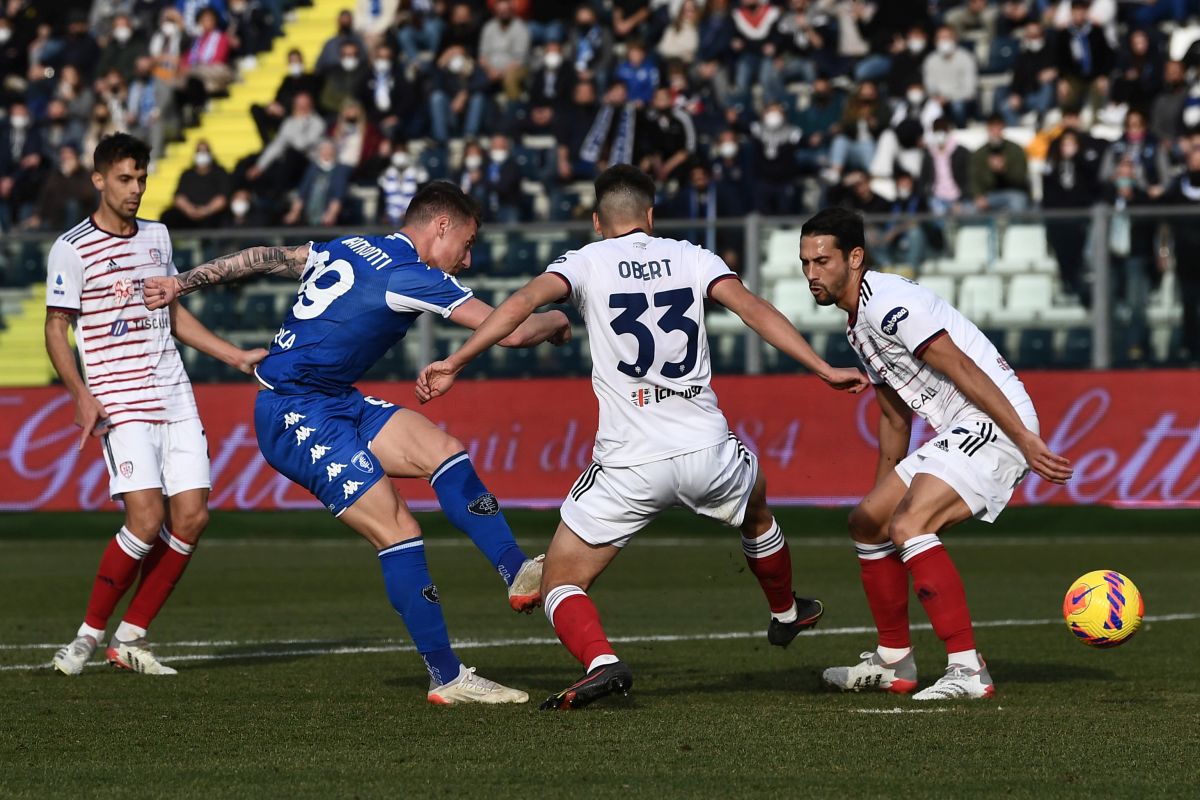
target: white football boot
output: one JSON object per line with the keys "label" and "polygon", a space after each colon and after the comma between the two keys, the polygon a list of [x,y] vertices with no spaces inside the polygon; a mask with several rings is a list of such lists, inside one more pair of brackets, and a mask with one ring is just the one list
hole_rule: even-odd
{"label": "white football boot", "polygon": [[994,685],[986,666],[981,659],[981,667],[977,670],[958,664],[950,664],[943,676],[930,686],[914,695],[912,699],[918,701],[962,699],[982,699],[992,697],[995,692]]}
{"label": "white football boot", "polygon": [[58,650],[52,660],[52,666],[64,675],[75,676],[80,674],[98,647],[98,642],[94,637],[84,634],[77,637],[68,644]]}
{"label": "white football boot", "polygon": [[540,587],[545,554],[532,559],[527,559],[523,564],[508,589],[508,597],[511,608],[515,611],[523,613],[530,613],[542,604],[542,600]]}
{"label": "white football boot", "polygon": [[883,662],[877,651],[864,652],[859,655],[864,660],[855,666],[830,668],[825,670],[822,675],[823,680],[829,685],[844,691],[881,690],[896,694],[905,694],[913,692],[917,685],[917,671],[912,650],[908,654],[896,662],[888,664]]}
{"label": "white football boot", "polygon": [[177,675],[177,670],[161,663],[151,650],[149,644],[144,638],[123,642],[114,639],[110,641],[107,651],[108,663],[115,667],[149,675]]}
{"label": "white football boot", "polygon": [[458,676],[453,681],[429,688],[427,700],[436,705],[452,705],[461,703],[506,704],[527,703],[529,698],[526,692],[504,686],[475,674],[476,670],[462,665]]}

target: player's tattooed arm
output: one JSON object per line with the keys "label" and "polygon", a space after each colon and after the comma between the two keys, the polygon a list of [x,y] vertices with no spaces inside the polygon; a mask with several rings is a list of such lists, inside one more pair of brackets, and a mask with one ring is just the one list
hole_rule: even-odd
{"label": "player's tattooed arm", "polygon": [[254,247],[220,257],[173,277],[147,278],[143,288],[145,302],[148,308],[155,309],[165,307],[179,297],[199,290],[207,286],[235,282],[257,275],[276,275],[299,279],[307,262],[310,248],[308,244],[291,247],[269,246]]}

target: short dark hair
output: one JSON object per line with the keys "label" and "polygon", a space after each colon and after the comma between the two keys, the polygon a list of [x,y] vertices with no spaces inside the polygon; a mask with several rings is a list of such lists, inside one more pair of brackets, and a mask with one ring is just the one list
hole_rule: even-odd
{"label": "short dark hair", "polygon": [[605,216],[604,206],[609,206],[615,210],[632,211],[636,208],[652,208],[654,204],[656,188],[653,180],[641,170],[631,164],[619,164],[608,168],[596,178],[594,185],[595,191],[595,206],[601,217]]}
{"label": "short dark hair", "polygon": [[405,225],[424,225],[438,215],[446,213],[456,224],[474,220],[477,226],[481,220],[479,204],[456,184],[446,180],[435,180],[421,188],[410,201],[405,218]]}
{"label": "short dark hair", "polygon": [[841,251],[845,257],[849,257],[850,252],[856,248],[865,248],[865,240],[863,218],[858,212],[842,207],[832,207],[823,209],[803,224],[800,237],[829,235],[835,237],[837,249]]}
{"label": "short dark hair", "polygon": [[142,169],[147,167],[150,159],[151,149],[149,145],[141,140],[127,133],[117,133],[103,137],[93,152],[94,172],[104,173],[115,164],[126,159],[132,158],[137,168]]}

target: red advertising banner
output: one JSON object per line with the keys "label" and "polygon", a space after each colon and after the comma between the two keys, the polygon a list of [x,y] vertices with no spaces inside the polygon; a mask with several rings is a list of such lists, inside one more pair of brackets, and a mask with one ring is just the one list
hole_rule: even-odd
{"label": "red advertising banner", "polygon": [[[1154,371],[1150,372],[1042,372],[1022,376],[1039,410],[1043,436],[1051,448],[1073,460],[1076,476],[1065,488],[1029,476],[1019,488],[1013,502],[1025,504],[1100,504],[1147,507],[1200,507],[1200,372]],[[723,377],[713,383],[733,430],[761,457],[773,501],[780,504],[850,504],[870,488],[876,457],[877,406],[871,393],[857,397],[832,391],[811,376]],[[447,396],[419,409],[465,442],[484,481],[506,506],[556,507],[590,459],[597,407],[587,379],[462,382]],[[0,510],[84,510],[117,508],[107,495],[108,478],[96,440],[78,452],[72,401],[62,388],[0,390]],[[306,491],[272,471],[258,453],[252,422],[254,385],[201,385],[195,391],[209,440],[214,487],[211,506],[226,509],[291,509],[320,507]],[[363,392],[416,408],[411,383],[363,384]],[[430,487],[422,481],[400,481],[401,493],[417,508],[437,507]],[[917,418],[913,438],[914,448],[933,433]]]}

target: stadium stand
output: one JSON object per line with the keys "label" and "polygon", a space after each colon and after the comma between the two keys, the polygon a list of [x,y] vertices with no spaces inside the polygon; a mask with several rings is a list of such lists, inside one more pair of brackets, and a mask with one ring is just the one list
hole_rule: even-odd
{"label": "stadium stand", "polygon": [[[125,128],[154,142],[157,154],[142,214],[171,219],[179,268],[248,244],[329,236],[331,229],[392,230],[418,186],[437,177],[456,181],[481,202],[486,220],[468,280],[496,301],[563,250],[590,240],[591,178],[607,163],[636,162],[658,180],[660,225],[715,250],[825,348],[842,326],[834,312],[813,305],[798,264],[799,221],[823,204],[843,204],[867,215],[874,266],[913,277],[990,327],[1002,327],[1017,359],[1032,364],[1090,364],[1082,331],[1100,323],[1114,330],[1112,361],[1125,365],[1192,363],[1200,352],[1200,279],[1188,264],[1199,216],[1159,216],[1158,206],[1196,206],[1200,195],[1200,2],[1115,3],[1110,0],[940,0],[593,0],[397,0],[375,3],[342,0],[12,0],[0,16],[0,268],[4,380],[45,382],[49,373],[37,351],[45,249],[54,236],[86,211],[88,155],[100,135]],[[267,341],[291,288],[266,284],[196,302],[201,317],[246,342]],[[710,321],[721,370],[736,371],[757,345],[726,317]],[[546,357],[498,356],[488,365],[507,374],[541,374],[587,352],[582,348]],[[423,354],[414,340],[380,374],[406,377]],[[775,354],[763,353],[766,369],[782,369]]]}

